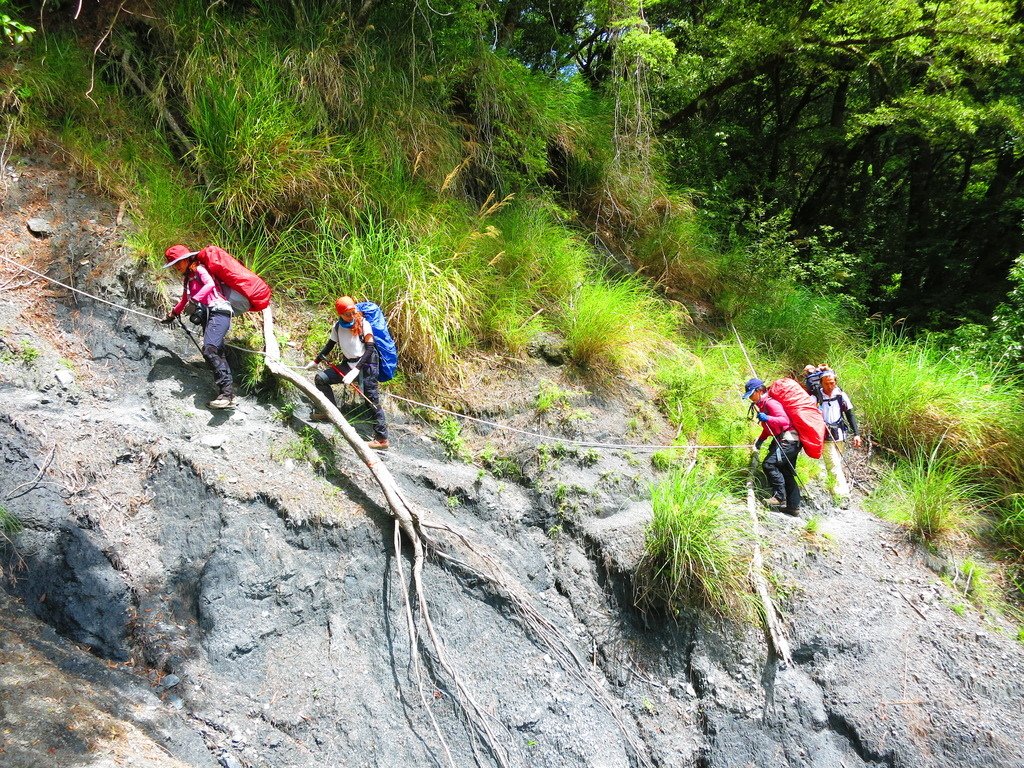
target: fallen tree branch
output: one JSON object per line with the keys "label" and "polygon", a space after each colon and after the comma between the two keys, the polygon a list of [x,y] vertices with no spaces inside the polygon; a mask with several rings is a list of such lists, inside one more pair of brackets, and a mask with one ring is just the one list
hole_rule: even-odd
{"label": "fallen tree branch", "polygon": [[757,465],[757,458],[756,454],[751,457],[751,464],[747,482],[747,507],[752,526],[753,542],[753,557],[751,567],[751,581],[761,601],[766,630],[771,644],[784,669],[792,665],[793,661],[785,633],[768,590],[764,572],[764,566],[759,543],[760,535],[754,488],[754,476]]}
{"label": "fallen tree branch", "polygon": [[11,500],[27,493],[37,486],[41,478],[53,459],[56,447],[55,442],[45,461],[41,466],[36,476],[30,481],[21,484],[8,493],[5,498],[5,502]]}
{"label": "fallen tree branch", "polygon": [[[387,467],[375,451],[371,450],[337,408],[308,380],[280,362],[280,349],[273,331],[272,312],[269,308],[263,311],[266,364],[273,375],[294,385],[324,412],[374,476],[385,497],[398,526],[412,547],[412,578],[421,620],[426,627],[437,663],[452,680],[458,699],[472,726],[483,739],[498,765],[504,768],[509,766],[508,758],[491,727],[487,715],[474,699],[451,662],[443,644],[433,628],[422,580],[424,553],[423,539],[411,509],[402,496],[396,482]],[[419,673],[419,636],[410,605],[405,607],[410,636],[410,651],[417,677]],[[451,752],[430,712],[431,720],[453,767]],[[400,567],[402,554],[398,538],[395,555]],[[423,684],[417,679],[418,688]]]}
{"label": "fallen tree branch", "polygon": [[[653,764],[644,743],[630,729],[623,713],[588,666],[572,649],[572,645],[536,607],[531,597],[508,571],[477,542],[471,541],[468,534],[449,525],[434,522],[408,502],[389,470],[376,452],[370,449],[336,407],[307,379],[280,362],[280,349],[273,332],[272,312],[269,308],[263,311],[267,366],[273,375],[294,385],[325,413],[369,470],[380,487],[395,519],[395,555],[401,581],[405,583],[401,546],[403,533],[412,549],[412,583],[419,618],[437,666],[450,678],[457,702],[499,767],[511,766],[510,758],[492,725],[493,719],[475,698],[453,664],[446,647],[433,624],[423,580],[423,564],[427,552],[468,578],[486,585],[498,596],[508,602],[526,629],[607,711],[619,728],[636,764],[642,768],[652,768]],[[408,594],[403,590],[404,610],[409,636],[411,660],[420,697],[451,766],[456,765],[430,707],[422,683],[420,653],[421,634]],[[455,544],[446,543],[433,534],[448,533],[455,539]]]}

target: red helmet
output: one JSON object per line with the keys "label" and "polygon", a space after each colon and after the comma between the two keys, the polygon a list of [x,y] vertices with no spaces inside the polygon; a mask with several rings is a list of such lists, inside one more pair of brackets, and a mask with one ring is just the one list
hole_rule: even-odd
{"label": "red helmet", "polygon": [[356,309],[355,301],[350,296],[343,296],[335,300],[335,309],[339,317],[345,313]]}

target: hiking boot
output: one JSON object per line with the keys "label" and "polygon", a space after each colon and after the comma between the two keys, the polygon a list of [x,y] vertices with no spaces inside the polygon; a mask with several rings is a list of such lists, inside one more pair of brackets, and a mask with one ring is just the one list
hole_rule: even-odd
{"label": "hiking boot", "polygon": [[389,440],[380,438],[376,438],[371,441],[367,443],[367,447],[371,449],[380,450],[385,450],[389,448]]}
{"label": "hiking boot", "polygon": [[786,503],[773,496],[765,501],[767,506],[775,508],[776,507],[784,507]]}
{"label": "hiking boot", "polygon": [[786,507],[779,510],[782,512],[790,516],[799,517],[799,508],[794,508]]}
{"label": "hiking boot", "polygon": [[214,400],[209,402],[209,407],[212,409],[227,409],[234,408],[237,403],[233,395],[223,395],[223,394]]}
{"label": "hiking boot", "polygon": [[309,420],[312,422],[321,423],[325,423],[330,422],[330,417],[324,412],[317,410],[311,413]]}

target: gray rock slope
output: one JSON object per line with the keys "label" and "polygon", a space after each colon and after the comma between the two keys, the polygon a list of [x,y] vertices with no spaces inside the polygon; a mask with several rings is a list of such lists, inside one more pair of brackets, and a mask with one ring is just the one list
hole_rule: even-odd
{"label": "gray rock slope", "polygon": [[[25,525],[1,547],[7,593],[0,616],[0,754],[4,765],[374,766],[495,765],[499,760],[480,740],[428,652],[424,705],[413,674],[392,522],[366,470],[325,430],[314,434],[264,400],[249,398],[233,413],[209,413],[212,379],[181,333],[28,278],[0,262],[0,502]],[[828,545],[810,544],[795,520],[766,518],[768,559],[782,594],[796,664],[781,670],[759,631],[696,616],[642,617],[632,609],[630,579],[650,516],[646,490],[654,475],[645,456],[547,451],[490,435],[524,476],[510,480],[447,459],[421,423],[394,412],[396,447],[385,459],[410,499],[437,519],[461,525],[474,549],[488,552],[516,578],[536,609],[557,629],[591,677],[589,687],[540,641],[500,594],[464,574],[431,562],[425,572],[435,622],[456,666],[498,735],[508,766],[1020,766],[1022,648],[999,621],[949,610],[956,596],[893,529],[857,510],[825,510]],[[0,236],[4,254],[113,301],[158,313],[150,280],[122,256],[115,208],[85,193],[45,158],[27,158],[8,170]],[[606,439],[625,433],[629,406],[592,396],[577,401],[592,418],[573,421],[587,436]],[[502,417],[551,430],[510,405]],[[430,715],[452,753],[449,762]]]}

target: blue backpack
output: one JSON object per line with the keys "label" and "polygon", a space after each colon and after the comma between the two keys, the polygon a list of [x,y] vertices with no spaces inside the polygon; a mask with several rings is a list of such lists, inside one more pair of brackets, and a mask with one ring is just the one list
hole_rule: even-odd
{"label": "blue backpack", "polygon": [[389,331],[386,319],[380,307],[372,302],[366,301],[355,304],[357,309],[371,326],[375,344],[379,352],[380,362],[379,382],[386,382],[392,379],[397,372],[398,360],[397,347]]}

